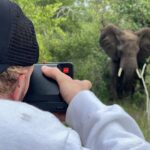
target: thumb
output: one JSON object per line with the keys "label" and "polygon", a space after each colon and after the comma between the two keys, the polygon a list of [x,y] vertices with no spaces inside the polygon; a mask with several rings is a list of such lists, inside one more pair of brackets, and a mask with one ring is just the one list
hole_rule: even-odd
{"label": "thumb", "polygon": [[54,67],[42,66],[42,68],[41,68],[44,75],[51,78],[55,80],[59,83],[61,81],[65,79],[63,78],[67,79],[71,79],[69,76],[61,72],[58,68]]}

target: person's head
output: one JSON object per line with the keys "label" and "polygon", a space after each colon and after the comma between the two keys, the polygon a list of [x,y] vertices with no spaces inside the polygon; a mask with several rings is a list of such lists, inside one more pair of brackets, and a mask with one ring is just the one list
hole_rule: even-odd
{"label": "person's head", "polygon": [[0,98],[4,98],[16,100],[22,100],[25,95],[29,85],[30,76],[31,76],[33,69],[33,64],[37,63],[39,55],[39,51],[38,44],[37,42],[33,24],[32,23],[24,14],[21,9],[18,5],[8,0],[0,0]]}

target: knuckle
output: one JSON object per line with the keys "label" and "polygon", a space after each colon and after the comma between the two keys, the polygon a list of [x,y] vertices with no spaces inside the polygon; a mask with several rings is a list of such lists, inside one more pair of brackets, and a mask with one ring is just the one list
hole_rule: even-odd
{"label": "knuckle", "polygon": [[91,81],[87,80],[82,81],[84,82],[86,87],[90,89],[92,86],[92,85]]}

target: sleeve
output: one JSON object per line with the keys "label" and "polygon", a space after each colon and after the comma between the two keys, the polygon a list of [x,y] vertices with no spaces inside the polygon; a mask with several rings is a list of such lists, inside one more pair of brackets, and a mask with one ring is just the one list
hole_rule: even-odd
{"label": "sleeve", "polygon": [[100,149],[105,150],[126,150],[130,149],[143,150],[149,150],[150,148],[150,144],[144,140],[144,137],[141,131],[136,123],[122,108],[117,105],[107,106],[102,103],[92,92],[88,91],[82,91],[74,97],[68,108],[66,118],[66,123],[75,130],[79,133],[83,146],[88,148],[91,150],[96,150]]}

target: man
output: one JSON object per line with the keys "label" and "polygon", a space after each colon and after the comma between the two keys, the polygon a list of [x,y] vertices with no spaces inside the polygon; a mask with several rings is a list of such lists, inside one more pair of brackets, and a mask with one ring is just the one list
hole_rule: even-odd
{"label": "man", "polygon": [[21,101],[27,91],[31,74],[33,70],[33,64],[37,62],[38,56],[38,48],[32,23],[25,17],[21,10],[17,5],[6,0],[0,0],[0,53],[1,51],[0,60],[0,93],[1,97],[0,104],[0,150],[76,150],[126,150],[130,149],[143,150],[150,150],[150,145],[145,140],[136,122],[125,112],[117,105],[111,106],[107,106],[101,103],[92,92],[88,91],[92,86],[90,82],[86,80],[82,81],[72,79],[55,68],[50,68],[45,66],[41,69],[46,76],[54,79],[58,82],[62,96],[69,105],[66,115],[66,122],[71,128],[65,126],[51,113],[42,111]]}

